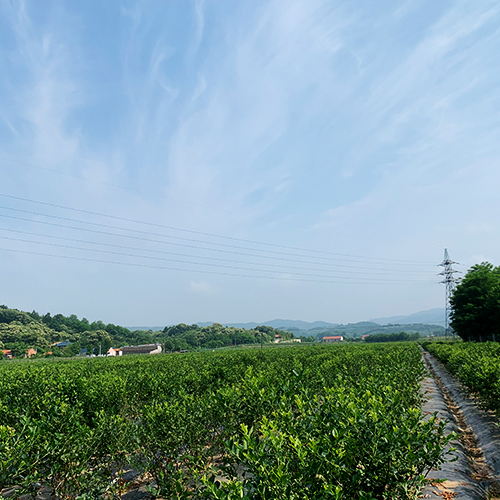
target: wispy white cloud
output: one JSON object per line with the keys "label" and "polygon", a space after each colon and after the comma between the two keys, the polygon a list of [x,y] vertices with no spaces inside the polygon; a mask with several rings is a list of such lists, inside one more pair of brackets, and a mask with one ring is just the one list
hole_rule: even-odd
{"label": "wispy white cloud", "polygon": [[12,3],[7,10],[16,39],[16,53],[10,53],[14,72],[23,72],[26,76],[21,87],[12,90],[12,96],[15,104],[10,110],[13,117],[12,122],[22,123],[23,132],[22,144],[29,152],[32,160],[46,165],[63,164],[68,165],[77,155],[79,147],[79,128],[71,129],[67,121],[72,111],[82,104],[82,88],[78,85],[73,63],[75,54],[68,46],[68,42],[57,27],[40,28],[34,25],[25,3]]}
{"label": "wispy white cloud", "polygon": [[190,57],[194,56],[200,47],[203,38],[205,23],[204,9],[205,7],[205,0],[195,0],[194,4],[195,24],[195,33],[193,39],[192,46],[188,52]]}
{"label": "wispy white cloud", "polygon": [[337,26],[342,23],[328,7],[326,2],[284,2],[280,0],[271,2],[259,10],[243,29],[227,27],[226,44],[211,53],[203,66],[204,70],[194,94],[197,99],[203,92],[203,101],[193,108],[187,108],[179,125],[169,144],[169,193],[186,193],[208,205],[215,195],[219,204],[256,214],[269,212],[277,202],[276,192],[286,192],[292,181],[290,167],[281,159],[276,162],[263,161],[263,158],[288,131],[293,122],[293,109],[309,87],[327,85],[320,77],[328,74],[324,69],[324,60],[333,57],[342,45]]}
{"label": "wispy white cloud", "polygon": [[[498,255],[497,199],[500,121],[498,91],[499,8],[495,2],[454,0],[424,10],[414,0],[383,3],[372,9],[369,3],[319,0],[274,0],[228,5],[200,0],[189,2],[125,2],[105,23],[109,36],[80,20],[96,17],[95,5],[77,4],[65,11],[54,2],[41,14],[33,2],[4,1],[2,5],[10,35],[8,47],[0,50],[0,64],[9,71],[0,71],[3,128],[11,139],[10,149],[31,162],[77,173],[104,183],[125,185],[141,192],[127,195],[104,184],[39,177],[29,186],[19,176],[11,186],[34,191],[49,184],[45,194],[52,199],[60,192],[79,203],[97,205],[100,210],[215,233],[347,253],[430,260],[446,246],[461,247],[468,261],[478,254]],[[199,309],[220,319],[224,311],[270,316],[291,314],[320,315],[334,302],[345,316],[329,320],[362,319],[353,305],[366,298],[364,317],[398,314],[371,292],[282,283],[254,282],[243,288],[239,280],[216,277],[208,283],[195,274],[171,274],[168,291],[157,275],[147,275],[154,298],[149,304],[173,303],[172,309],[190,314],[186,305],[192,297]],[[407,295],[394,293],[386,300],[413,309],[408,297],[434,308],[432,294],[418,300],[418,292],[407,289]],[[130,275],[109,272],[109,281],[126,282]],[[157,194],[188,202],[178,202],[151,195]],[[125,284],[119,292],[126,299]]]}
{"label": "wispy white cloud", "polygon": [[[471,57],[466,58],[467,52],[474,49],[481,39],[471,37],[479,30],[498,19],[499,7],[484,10],[483,5],[477,4],[475,9],[469,9],[467,2],[458,2],[458,5],[448,11],[430,28],[428,33],[407,58],[385,77],[379,79],[372,92],[366,107],[366,118],[371,119],[371,123],[381,129],[380,139],[390,141],[402,135],[417,119],[417,123],[423,119],[429,124],[434,120],[434,125],[427,135],[432,137],[439,122],[439,116],[435,112],[435,107],[449,105],[460,98],[464,92],[470,91],[479,80],[470,70],[470,63],[474,63]],[[488,70],[484,66],[481,71]],[[424,127],[423,132],[428,132]]]}

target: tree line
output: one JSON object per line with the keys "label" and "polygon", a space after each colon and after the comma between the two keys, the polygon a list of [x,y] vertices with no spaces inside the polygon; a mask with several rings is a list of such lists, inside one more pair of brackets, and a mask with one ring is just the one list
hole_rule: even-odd
{"label": "tree line", "polygon": [[[101,321],[90,322],[85,318],[80,319],[75,315],[65,316],[59,313],[53,316],[49,313],[41,315],[34,311],[30,313],[8,308],[6,305],[0,305],[0,348],[10,350],[15,357],[23,357],[29,348],[35,349],[39,354],[47,356],[77,356],[84,349],[90,354],[106,353],[110,347],[121,347],[129,345],[160,343],[166,351],[195,350],[200,348],[212,349],[234,345],[268,343],[273,342],[277,334],[284,341],[292,339],[294,334],[267,326],[258,326],[250,330],[232,327],[226,327],[218,323],[204,327],[182,324],[168,326],[159,331],[130,330],[124,327],[112,324],[105,324]],[[53,345],[62,341],[69,341],[68,345],[62,350]]]}
{"label": "tree line", "polygon": [[416,341],[420,339],[420,333],[414,333],[398,332],[400,333],[370,335],[365,338],[365,342],[370,343],[391,342],[412,341]]}
{"label": "tree line", "polygon": [[500,341],[500,267],[495,267],[489,262],[473,265],[456,287],[450,300],[451,308],[451,326],[457,335],[466,341],[485,341],[489,340]]}

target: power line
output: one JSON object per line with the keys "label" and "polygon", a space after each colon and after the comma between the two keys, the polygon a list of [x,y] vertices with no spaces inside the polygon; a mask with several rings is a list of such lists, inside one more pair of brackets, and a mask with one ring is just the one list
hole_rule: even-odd
{"label": "power line", "polygon": [[[201,273],[206,274],[259,279],[268,279],[282,281],[290,281],[333,284],[362,284],[360,285],[376,284],[380,285],[385,284],[407,284],[408,282],[387,283],[373,282],[343,282],[327,280],[315,280],[307,279],[270,276],[265,276],[238,274],[204,270],[199,270],[180,268],[156,266],[134,263],[121,262],[70,256],[66,255],[61,255],[6,248],[0,248],[1,251],[6,251],[10,252],[51,257],[60,259],[60,258],[90,262],[128,266],[135,267],[175,271]],[[420,281],[415,284],[436,284],[433,282],[424,282]]]}
{"label": "power line", "polygon": [[[200,262],[185,260],[140,255],[121,252],[85,248],[59,244],[34,241],[17,238],[4,237],[4,239],[9,240],[55,247],[81,251],[87,251],[107,254],[121,256],[163,261],[206,266],[228,269],[233,269],[245,271],[251,271],[264,272],[278,274],[278,271],[271,271],[264,269],[259,269],[237,266],[218,264]],[[346,277],[342,277],[327,275],[318,275],[314,274],[288,271],[287,274],[295,276],[302,276],[310,278],[348,279],[353,280],[365,280],[370,282],[391,283],[400,283],[402,280],[393,280],[385,278],[374,279],[370,278]],[[404,281],[409,284],[412,281]],[[421,281],[415,280],[416,284]],[[253,265],[259,266],[258,263]]]}
{"label": "power line", "polygon": [[[183,228],[166,225],[133,219],[92,211],[54,204],[0,193],[0,196],[20,201],[27,202],[80,213],[109,218],[126,222],[129,222],[178,231],[194,234],[225,239],[238,242],[262,245],[298,251],[309,252],[323,254],[363,259],[376,260],[387,262],[413,263],[418,264],[430,265],[430,263],[419,261],[373,257],[348,254],[289,246],[239,238]],[[36,214],[40,216],[45,214]]]}
{"label": "power line", "polygon": [[[36,212],[27,210],[10,207],[0,206],[1,209],[24,213],[32,215],[84,224],[110,229],[117,229],[138,234],[150,235],[179,240],[232,248],[241,249],[245,250],[247,248],[239,246],[201,240],[157,233],[152,232],[120,227],[120,228],[106,224],[81,220]],[[354,261],[351,259],[346,259],[308,255],[293,254],[286,252],[270,250],[265,250],[257,248],[252,248],[251,251],[264,252],[280,255],[291,255],[297,257],[302,257],[318,259],[350,262]],[[386,265],[391,265],[391,259],[387,259]],[[295,250],[299,250],[293,247],[283,247]],[[366,258],[358,256],[350,256],[354,258]],[[398,263],[393,265],[401,265],[400,260]],[[82,228],[73,228],[80,230]],[[39,221],[30,221],[33,222],[41,222]],[[348,257],[348,254],[343,255]]]}
{"label": "power line", "polygon": [[[302,267],[265,263],[264,264],[233,259],[228,259],[195,255],[151,249],[125,246],[121,245],[98,242],[77,239],[30,232],[3,228],[0,228],[0,231],[5,231],[52,239],[102,246],[113,248],[117,248],[151,253],[189,257],[226,262],[273,267],[285,269],[316,271],[324,271],[325,269]],[[360,271],[347,271],[340,269],[335,269],[335,272],[347,274],[369,274],[379,276],[386,274],[394,274],[401,275],[401,271],[379,269],[380,272]],[[420,272],[406,272],[405,274],[420,276],[424,274]],[[337,267],[352,267],[357,268],[357,266],[340,266],[336,264],[327,264],[328,266]],[[296,261],[307,264],[318,265],[318,263],[310,262]],[[273,258],[282,261],[294,260],[293,259]],[[6,239],[16,240],[17,239],[4,237]],[[42,242],[33,242],[37,244]],[[255,257],[261,258],[260,255]],[[28,241],[26,240],[18,240],[21,241]],[[369,268],[361,268],[364,269],[371,269]]]}
{"label": "power line", "polygon": [[[189,205],[235,215],[243,215],[236,212],[231,211],[197,203],[179,199],[155,193],[151,193],[128,187],[118,185],[104,181],[88,178],[80,175],[40,166],[25,162],[4,157],[0,157],[1,160],[38,169],[71,177],[82,180],[120,189],[148,196],[153,196]],[[248,217],[254,217],[252,216],[244,215]]]}
{"label": "power line", "polygon": [[[104,181],[93,179],[79,175],[33,164],[31,163],[4,157],[0,157],[1,160],[29,167],[71,177],[78,179],[132,192],[150,197],[151,196],[189,205],[201,208],[249,218],[265,220],[272,223],[276,223],[285,226],[301,229],[309,230],[310,228],[300,226],[291,224],[281,221],[277,221],[264,216],[259,216],[244,214],[229,210],[179,199],[172,197],[156,193],[147,192],[132,188],[118,185]],[[351,237],[351,235],[346,235]]]}
{"label": "power line", "polygon": [[[270,260],[305,263],[316,265],[320,264],[335,267],[358,269],[366,269],[370,270],[375,269],[372,267],[354,266],[350,265],[303,261],[301,260],[288,258],[271,256],[267,255],[265,256],[216,248],[208,248],[167,241],[156,240],[148,238],[122,234],[106,231],[101,231],[87,228],[83,228],[44,221],[41,221],[0,214],[0,217],[3,217],[21,221],[45,225],[52,227],[57,227],[76,230],[96,234],[126,238],[151,243],[157,243],[199,250],[205,250],[213,252],[236,255],[248,256],[258,258],[264,258]],[[395,270],[379,268],[378,270],[392,272]]]}
{"label": "power line", "polygon": [[[264,220],[286,226],[301,229],[310,230],[310,228],[295,225],[280,221],[273,220],[264,216],[258,216],[243,214],[229,210],[219,208],[179,199],[156,193],[150,193],[129,187],[117,185],[109,182],[88,178],[80,175],[62,171],[55,169],[44,167],[27,162],[4,157],[0,157],[0,160],[50,172],[91,182],[144,195],[151,197],[151,196],[169,200],[180,203],[229,214]],[[384,259],[382,258],[376,258],[366,257],[373,259]],[[419,263],[419,261],[411,261],[414,263]],[[352,237],[352,235],[347,235],[348,237]],[[430,264],[428,261],[424,264]],[[361,236],[357,235],[357,239]]]}

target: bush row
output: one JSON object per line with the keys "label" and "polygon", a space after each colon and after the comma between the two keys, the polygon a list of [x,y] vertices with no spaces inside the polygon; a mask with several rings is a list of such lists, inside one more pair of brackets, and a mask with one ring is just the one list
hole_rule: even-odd
{"label": "bush row", "polygon": [[425,345],[426,349],[449,368],[472,392],[479,394],[486,406],[500,414],[500,343],[496,342],[474,343],[459,343],[429,343]]}
{"label": "bush row", "polygon": [[33,492],[34,483],[49,484],[60,498],[95,498],[120,494],[121,472],[132,465],[154,480],[154,493],[165,498],[262,499],[320,499],[357,500],[409,498],[419,488],[427,471],[441,463],[445,441],[443,423],[434,418],[423,421],[418,386],[424,372],[417,345],[323,346],[158,356],[61,361],[13,362],[0,366],[0,487],[20,485],[20,492]]}

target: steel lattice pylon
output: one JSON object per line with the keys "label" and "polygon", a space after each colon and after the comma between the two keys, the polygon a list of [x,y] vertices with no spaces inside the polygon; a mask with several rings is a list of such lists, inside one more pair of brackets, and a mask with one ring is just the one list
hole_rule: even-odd
{"label": "steel lattice pylon", "polygon": [[453,330],[450,326],[450,315],[451,309],[450,300],[457,281],[457,278],[454,277],[454,273],[458,273],[459,271],[453,269],[453,264],[459,264],[450,259],[447,248],[445,249],[443,262],[438,266],[444,267],[443,271],[438,274],[444,277],[443,281],[439,282],[446,285],[445,314],[445,336],[447,337],[450,335],[454,336],[455,335]]}

